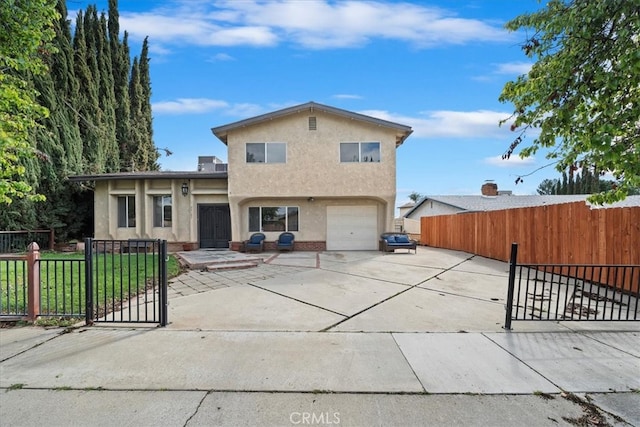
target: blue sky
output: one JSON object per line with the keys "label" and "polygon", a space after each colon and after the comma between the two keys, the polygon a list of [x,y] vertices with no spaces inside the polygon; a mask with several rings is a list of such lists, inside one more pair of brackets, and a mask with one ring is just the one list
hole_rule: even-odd
{"label": "blue sky", "polygon": [[[536,0],[340,1],[314,0],[265,1],[243,0],[222,1],[204,0],[119,0],[121,32],[127,29],[133,54],[139,54],[142,38],[149,36],[155,145],[172,151],[173,155],[159,159],[163,170],[196,170],[198,155],[214,155],[226,161],[226,146],[214,137],[210,128],[293,105],[313,101],[411,126],[414,132],[397,151],[397,205],[402,205],[413,190],[425,195],[479,194],[482,182],[493,179],[501,190],[511,190],[516,194],[534,194],[540,181],[559,176],[552,166],[524,178],[524,183],[514,184],[517,175],[527,174],[549,163],[541,152],[525,161],[516,156],[505,162],[501,157],[516,135],[507,126],[499,127],[498,121],[510,115],[511,106],[497,101],[503,85],[531,67],[520,47],[526,35],[504,31],[504,23],[518,15],[541,8]],[[89,4],[96,4],[99,11],[107,11],[107,1],[67,0],[71,20]]]}

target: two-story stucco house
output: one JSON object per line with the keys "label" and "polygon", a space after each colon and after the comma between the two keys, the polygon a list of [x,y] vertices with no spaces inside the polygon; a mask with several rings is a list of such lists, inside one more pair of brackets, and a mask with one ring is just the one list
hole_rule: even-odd
{"label": "two-story stucco house", "polygon": [[228,166],[215,162],[200,166],[197,172],[173,172],[120,173],[71,177],[75,181],[95,181],[95,237],[102,239],[165,238],[174,250],[187,246],[192,249],[229,247],[235,250],[254,232],[264,232],[268,248],[284,230],[295,234],[295,250],[377,250],[379,233],[393,230],[396,188],[396,150],[412,132],[411,127],[316,103],[310,102],[213,128],[212,133],[228,147]]}

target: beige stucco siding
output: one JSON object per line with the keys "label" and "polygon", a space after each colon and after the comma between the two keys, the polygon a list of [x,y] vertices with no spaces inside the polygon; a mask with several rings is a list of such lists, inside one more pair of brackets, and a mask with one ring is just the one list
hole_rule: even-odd
{"label": "beige stucco siding", "polygon": [[[317,111],[312,113],[306,111],[270,121],[234,130],[228,134],[229,196],[232,219],[232,240],[244,240],[249,232],[247,214],[249,206],[301,206],[299,240],[326,240],[326,205],[331,204],[374,204],[379,207],[380,232],[391,229],[394,213],[396,182],[396,133],[393,129]],[[340,163],[340,142],[379,142],[381,162],[372,163]],[[246,163],[246,143],[258,143],[277,142],[286,143],[286,163]],[[317,130],[309,130],[309,116],[316,116]],[[310,204],[307,199],[312,196],[315,201]]]}
{"label": "beige stucco siding", "polygon": [[[227,179],[205,179],[193,180],[171,179],[160,179],[148,180],[138,179],[130,180],[97,181],[94,200],[95,224],[94,236],[98,239],[122,239],[141,238],[164,239],[174,242],[198,242],[197,213],[197,205],[203,203],[228,204]],[[153,196],[172,195],[172,222],[170,227],[154,227],[153,218]],[[118,196],[135,195],[136,199],[136,226],[131,228],[118,227]],[[183,197],[181,189],[183,182],[188,184],[190,193]]]}
{"label": "beige stucco siding", "polygon": [[[361,198],[314,198],[313,202],[305,198],[290,198],[286,199],[278,198],[250,199],[240,202],[237,208],[237,216],[231,217],[238,219],[237,224],[239,231],[238,237],[232,240],[246,240],[253,232],[249,232],[249,207],[275,207],[279,206],[298,207],[299,211],[299,230],[293,232],[298,241],[325,241],[327,233],[327,206],[375,206],[377,210],[378,224],[378,232],[386,230],[385,216],[387,215],[386,204],[383,200],[367,198]],[[265,232],[267,241],[275,241],[281,232]]]}
{"label": "beige stucco siding", "polygon": [[[250,197],[257,194],[272,196],[294,196],[307,195],[311,196],[376,195],[383,197],[395,193],[395,132],[390,129],[326,114],[317,113],[317,130],[311,132],[308,128],[309,113],[305,112],[278,119],[273,122],[262,123],[249,127],[235,130],[229,134],[228,143],[230,195],[240,197]],[[340,163],[340,142],[381,142],[381,163]],[[283,142],[287,144],[287,163],[247,163],[245,144],[253,142]]]}

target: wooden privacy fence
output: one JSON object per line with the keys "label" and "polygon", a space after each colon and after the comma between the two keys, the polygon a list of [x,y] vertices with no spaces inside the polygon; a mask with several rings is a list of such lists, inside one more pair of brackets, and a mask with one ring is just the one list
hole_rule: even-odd
{"label": "wooden privacy fence", "polygon": [[[609,264],[640,265],[640,207],[610,208],[591,209],[584,201],[536,207],[425,217],[421,217],[421,244],[436,247],[465,251],[486,257],[505,261],[509,260],[511,244],[516,241],[519,245],[519,262],[530,264]],[[636,280],[632,280],[615,278],[613,283],[606,283],[637,293],[640,285]]]}

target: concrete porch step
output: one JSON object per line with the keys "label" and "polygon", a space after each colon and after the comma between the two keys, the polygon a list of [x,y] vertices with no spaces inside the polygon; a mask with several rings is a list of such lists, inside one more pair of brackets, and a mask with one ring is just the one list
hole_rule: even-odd
{"label": "concrete porch step", "polygon": [[223,270],[254,267],[264,261],[262,257],[258,256],[249,256],[243,253],[231,251],[212,251],[200,250],[202,251],[177,252],[176,254],[181,264],[188,269],[206,269],[210,271]]}
{"label": "concrete porch step", "polygon": [[207,271],[220,271],[242,269],[253,268],[258,266],[259,262],[255,261],[235,261],[231,262],[216,263],[210,264],[205,267]]}

